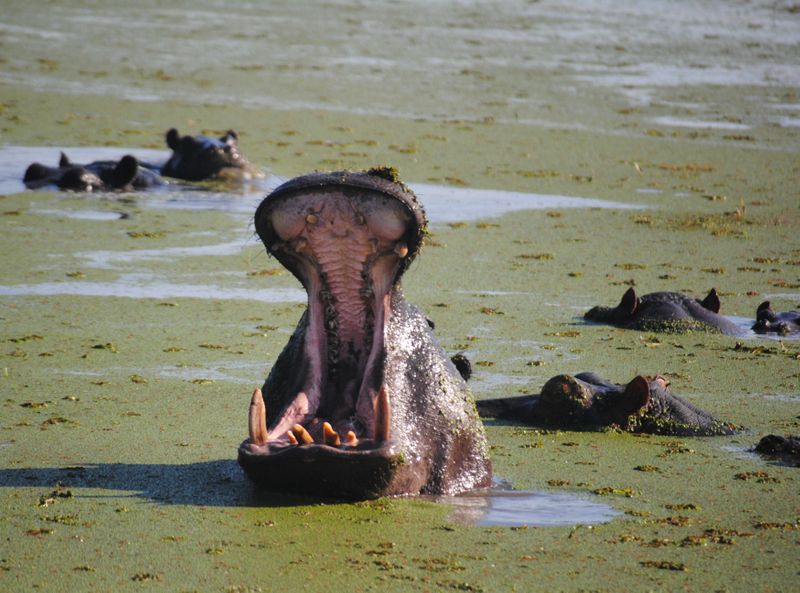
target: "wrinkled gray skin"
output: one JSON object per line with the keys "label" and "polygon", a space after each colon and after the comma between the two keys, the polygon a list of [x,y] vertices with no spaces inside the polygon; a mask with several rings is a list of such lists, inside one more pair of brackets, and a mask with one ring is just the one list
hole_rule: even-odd
{"label": "wrinkled gray skin", "polygon": [[797,332],[800,332],[800,311],[793,311],[776,313],[772,309],[769,301],[763,301],[757,309],[756,322],[752,327],[753,331],[760,334],[767,333],[776,333],[784,335]]}
{"label": "wrinkled gray skin", "polygon": [[202,181],[216,178],[237,180],[261,177],[264,175],[242,155],[238,147],[238,134],[230,129],[219,139],[202,136],[181,136],[176,128],[172,128],[166,134],[166,144],[174,152],[160,170],[166,176],[189,181]]}
{"label": "wrinkled gray skin", "polygon": [[[266,197],[256,212],[255,228],[268,250],[302,282],[309,295],[309,306],[262,387],[268,437],[260,439],[255,432],[239,447],[239,461],[250,478],[267,489],[335,498],[360,499],[416,493],[451,494],[490,484],[491,470],[483,428],[464,380],[439,345],[424,314],[405,300],[398,281],[421,245],[426,222],[424,212],[411,191],[397,181],[392,170],[374,170],[367,173],[343,172],[307,175],[288,182]],[[349,429],[359,438],[356,446],[322,444],[322,421],[329,421],[343,439]],[[296,419],[314,439],[314,444],[291,444],[284,432]],[[373,238],[355,241],[348,246],[326,242],[357,235],[365,229],[374,229]],[[336,278],[339,265],[357,270],[344,284]],[[363,251],[367,262],[351,265]],[[324,233],[328,226],[332,229],[320,240],[314,233]]]}
{"label": "wrinkled gray skin", "polygon": [[134,156],[127,155],[118,161],[106,160],[83,164],[73,164],[63,152],[57,167],[50,167],[37,162],[29,165],[22,180],[29,189],[38,189],[48,186],[56,186],[61,190],[81,192],[104,191],[129,191],[147,189],[160,185],[162,182],[154,166],[139,162]]}
{"label": "wrinkled gray skin", "polygon": [[629,288],[624,294],[619,304],[615,307],[596,306],[587,312],[584,317],[590,321],[610,324],[622,328],[643,331],[680,333],[692,331],[718,332],[729,335],[743,335],[743,330],[731,321],[719,314],[720,302],[716,292],[713,288],[702,301],[676,292],[655,292],[638,297],[633,288]]}
{"label": "wrinkled gray skin", "polygon": [[480,416],[507,419],[532,425],[571,429],[589,430],[612,426],[631,432],[681,436],[708,436],[733,434],[737,427],[720,421],[710,414],[669,391],[666,380],[659,376],[652,378],[637,376],[626,385],[611,383],[594,373],[587,372],[574,375],[559,375],[550,379],[539,394],[477,401]]}

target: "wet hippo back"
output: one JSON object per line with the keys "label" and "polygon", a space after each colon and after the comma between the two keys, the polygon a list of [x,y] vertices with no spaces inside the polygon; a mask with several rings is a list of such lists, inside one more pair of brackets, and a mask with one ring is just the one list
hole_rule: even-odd
{"label": "wet hippo back", "polygon": [[675,292],[655,292],[638,297],[632,287],[624,294],[619,304],[615,307],[595,306],[584,315],[587,320],[609,324],[623,328],[644,331],[681,333],[692,331],[707,331],[740,336],[744,331],[733,322],[719,314],[720,302],[716,292],[713,288],[703,300],[694,299],[683,294]]}

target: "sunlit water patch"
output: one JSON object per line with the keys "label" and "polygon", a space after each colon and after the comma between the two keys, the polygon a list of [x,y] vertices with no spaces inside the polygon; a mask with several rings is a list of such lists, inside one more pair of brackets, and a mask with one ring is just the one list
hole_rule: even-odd
{"label": "sunlit water patch", "polygon": [[74,210],[46,209],[37,209],[31,211],[31,213],[60,218],[67,218],[81,220],[110,221],[123,219],[127,214],[120,212],[96,210]]}
{"label": "sunlit water patch", "polygon": [[751,126],[744,124],[734,122],[720,121],[706,121],[683,118],[678,118],[670,116],[660,116],[651,119],[654,123],[665,126],[704,129],[713,129],[737,131],[751,130]]}
{"label": "sunlit water patch", "polygon": [[138,275],[124,275],[112,282],[95,282],[79,281],[49,282],[34,284],[21,284],[0,286],[0,296],[54,296],[59,295],[161,299],[168,298],[192,298],[222,300],[248,300],[273,303],[295,303],[306,302],[307,298],[305,292],[298,288],[246,288],[222,286],[211,284],[193,284],[173,283],[156,279],[148,280]]}
{"label": "sunlit water patch", "polygon": [[487,490],[468,493],[458,496],[439,499],[453,507],[449,519],[454,523],[484,526],[503,526],[510,527],[525,526],[548,527],[580,525],[590,525],[609,522],[622,513],[608,505],[595,502],[579,496],[565,493],[558,493],[508,490],[500,488],[493,488]]}

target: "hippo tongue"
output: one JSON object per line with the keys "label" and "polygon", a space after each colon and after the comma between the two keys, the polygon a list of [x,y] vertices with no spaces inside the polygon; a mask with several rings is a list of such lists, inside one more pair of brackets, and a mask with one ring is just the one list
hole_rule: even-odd
{"label": "hippo tongue", "polygon": [[[411,194],[398,184],[371,175],[342,173],[306,177],[302,183],[279,188],[264,201],[256,214],[257,231],[270,252],[301,281],[308,294],[307,326],[303,346],[307,369],[296,369],[301,376],[295,394],[268,409],[271,420],[266,442],[277,443],[290,440],[288,433],[299,423],[316,442],[324,442],[328,433],[322,424],[327,421],[343,440],[352,431],[358,439],[370,439],[377,443],[389,438],[390,427],[389,396],[382,385],[383,327],[391,313],[389,305],[392,290],[418,247],[423,218]],[[272,400],[267,393],[267,408]]]}

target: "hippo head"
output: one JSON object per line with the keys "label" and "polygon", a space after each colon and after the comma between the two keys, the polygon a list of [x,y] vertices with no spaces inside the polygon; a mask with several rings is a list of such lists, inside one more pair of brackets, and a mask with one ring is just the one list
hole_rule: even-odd
{"label": "hippo head", "polygon": [[638,296],[632,287],[624,293],[617,307],[594,306],[583,317],[590,321],[610,324],[618,327],[648,331],[680,333],[692,331],[714,331],[737,336],[741,331],[736,324],[720,315],[720,301],[717,291],[712,288],[703,300],[693,298],[677,292],[657,292]]}
{"label": "hippo head", "polygon": [[74,164],[62,151],[58,167],[50,167],[37,163],[31,164],[26,171],[23,180],[27,187],[34,189],[49,185],[56,185],[60,190],[83,192],[121,190],[131,189],[139,170],[138,159],[128,154],[118,161],[98,161],[86,165]]}
{"label": "hippo head", "polygon": [[552,424],[561,424],[577,426],[617,426],[626,431],[669,435],[692,436],[707,436],[733,434],[735,426],[721,422],[710,414],[668,391],[668,380],[661,376],[649,377],[638,375],[626,385],[612,384],[594,373],[586,372],[574,376],[562,375],[551,378],[542,389],[539,412],[545,421]]}
{"label": "hippo head", "polygon": [[777,313],[772,309],[770,301],[764,301],[758,306],[756,316],[756,321],[752,328],[753,331],[760,334],[773,333],[782,335],[786,335],[796,331],[800,331],[800,312],[796,311]]}
{"label": "hippo head", "polygon": [[218,139],[204,136],[181,136],[176,128],[171,128],[166,135],[166,143],[173,153],[162,168],[162,174],[176,178],[191,181],[200,181],[224,176],[231,170],[237,170],[241,172],[252,173],[254,169],[247,159],[240,153],[237,142],[239,137],[235,131],[229,130]]}
{"label": "hippo head", "polygon": [[412,192],[396,180],[392,169],[380,169],[362,173],[345,172],[312,174],[289,181],[267,196],[255,212],[255,227],[268,252],[293,273],[308,293],[308,307],[291,339],[273,367],[262,390],[255,390],[250,406],[249,437],[239,448],[239,462],[250,477],[267,488],[342,498],[369,498],[387,494],[448,493],[486,484],[491,477],[483,431],[464,381],[436,341],[425,316],[403,298],[398,282],[420,248],[425,230],[425,214]]}
{"label": "hippo head", "polygon": [[623,325],[633,318],[640,303],[640,299],[637,296],[635,290],[631,287],[624,293],[620,302],[616,307],[596,306],[591,309],[585,314],[585,318],[592,321],[610,323],[614,325]]}

